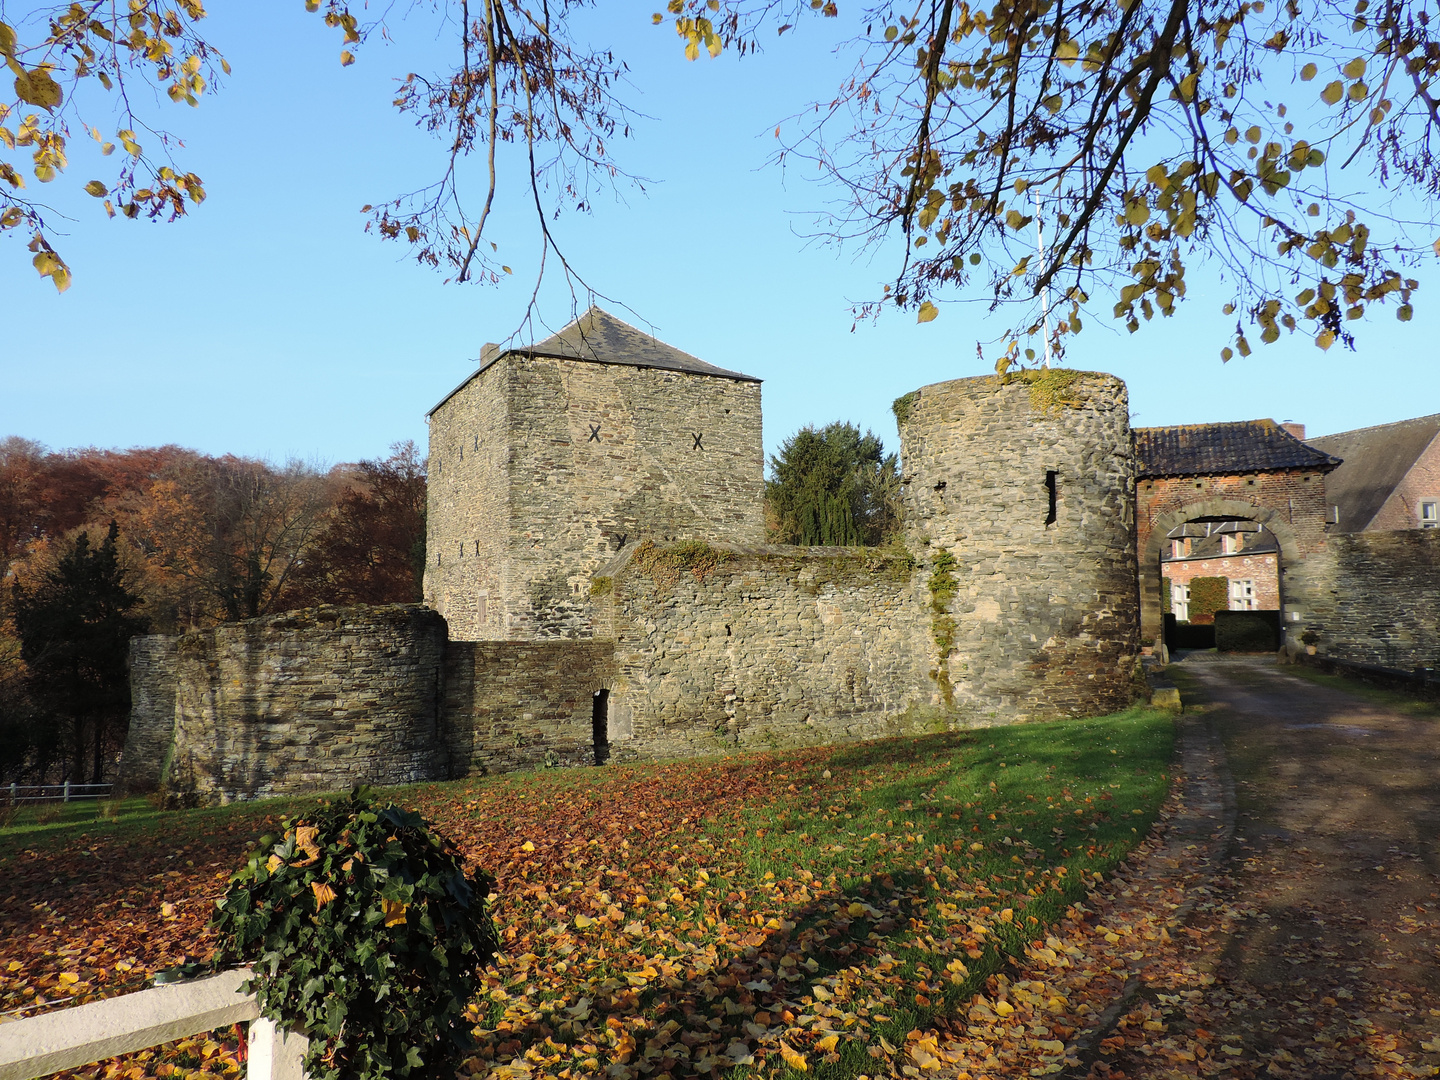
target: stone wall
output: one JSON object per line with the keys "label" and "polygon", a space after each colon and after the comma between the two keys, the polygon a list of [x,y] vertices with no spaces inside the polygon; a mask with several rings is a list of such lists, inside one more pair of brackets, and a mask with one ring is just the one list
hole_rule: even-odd
{"label": "stone wall", "polygon": [[720,376],[506,353],[446,400],[430,418],[431,474],[426,600],[445,615],[457,640],[591,637],[593,632],[589,577],[625,544],[641,540],[701,539],[746,544],[764,541],[760,383]]}
{"label": "stone wall", "polygon": [[918,567],[904,550],[679,544],[663,546],[631,545],[596,577],[598,633],[613,637],[616,669],[609,706],[612,749],[617,759],[661,758],[875,737],[933,721],[928,619]]}
{"label": "stone wall", "polygon": [[1324,553],[1310,557],[1295,573],[1305,576],[1311,606],[1298,612],[1299,621],[1286,626],[1289,647],[1300,651],[1305,647],[1299,635],[1308,629],[1317,633],[1320,653],[1351,662],[1411,670],[1420,666],[1440,669],[1440,529],[1331,534]]}
{"label": "stone wall", "polygon": [[[609,734],[603,722],[613,677],[613,644],[608,641],[451,642],[447,646],[442,720],[449,761],[449,775],[453,778],[552,765],[592,765],[604,762]],[[596,692],[602,693],[599,713],[602,723],[596,730]]]}
{"label": "stone wall", "polygon": [[1128,396],[1123,382],[1107,375],[1059,370],[957,380],[924,387],[895,403],[902,441],[907,541],[930,571],[932,662],[942,703],[964,714],[998,720],[1107,713],[1133,701],[1139,648],[1134,503],[1135,464],[1128,421]]}
{"label": "stone wall", "polygon": [[131,701],[130,721],[121,762],[120,786],[129,793],[155,791],[160,785],[169,752],[173,744],[176,715],[176,690],[175,677],[179,638],[171,636],[149,635],[131,639],[129,657]]}
{"label": "stone wall", "polygon": [[356,783],[399,784],[443,777],[449,768],[438,722],[446,623],[435,613],[416,604],[397,606],[307,609],[184,635],[177,644],[175,744],[165,786],[170,791],[207,802],[349,788]]}

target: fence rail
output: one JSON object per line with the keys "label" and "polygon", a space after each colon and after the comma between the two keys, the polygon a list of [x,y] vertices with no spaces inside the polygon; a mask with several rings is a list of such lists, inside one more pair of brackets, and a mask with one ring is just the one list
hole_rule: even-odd
{"label": "fence rail", "polygon": [[72,801],[102,799],[110,797],[113,792],[114,784],[78,784],[67,781],[61,784],[45,785],[20,785],[16,783],[0,786],[0,797],[4,797],[12,805],[24,802],[50,802],[59,801],[67,803]]}
{"label": "fence rail", "polygon": [[249,969],[238,969],[195,980],[162,986],[20,1020],[0,1024],[0,1080],[30,1080],[238,1023],[248,1023],[248,1080],[304,1080],[303,1059],[308,1043],[303,1036],[283,1033],[273,1022],[260,1017],[256,997],[239,993],[240,986],[250,975]]}

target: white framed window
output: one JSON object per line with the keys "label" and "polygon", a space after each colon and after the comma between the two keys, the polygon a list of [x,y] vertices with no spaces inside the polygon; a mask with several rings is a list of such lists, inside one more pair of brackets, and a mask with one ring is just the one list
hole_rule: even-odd
{"label": "white framed window", "polygon": [[1255,610],[1257,606],[1254,583],[1254,579],[1232,579],[1229,584],[1230,598],[1229,610]]}
{"label": "white framed window", "polygon": [[1172,582],[1171,587],[1171,609],[1177,620],[1183,622],[1189,622],[1188,604],[1190,597],[1190,588],[1188,584]]}
{"label": "white framed window", "polygon": [[1419,507],[1419,522],[1421,528],[1440,528],[1440,500],[1432,499],[1420,500]]}

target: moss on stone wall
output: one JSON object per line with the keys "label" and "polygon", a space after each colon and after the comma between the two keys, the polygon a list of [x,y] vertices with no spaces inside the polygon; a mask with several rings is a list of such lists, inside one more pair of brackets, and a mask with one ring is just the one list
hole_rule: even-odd
{"label": "moss on stone wall", "polygon": [[1087,397],[1079,386],[1088,372],[1057,368],[1007,372],[999,377],[1003,385],[1019,381],[1028,387],[1031,404],[1036,411],[1052,413],[1064,408],[1082,408],[1087,402]]}
{"label": "moss on stone wall", "polygon": [[715,548],[701,541],[683,541],[663,547],[647,539],[637,546],[632,557],[632,564],[642,572],[648,574],[661,591],[667,591],[677,583],[682,573],[689,572],[698,583],[703,583],[720,566],[734,557],[731,552]]}
{"label": "moss on stone wall", "polygon": [[949,669],[949,656],[955,645],[956,623],[949,611],[950,604],[958,592],[958,581],[953,572],[957,560],[948,550],[940,550],[934,559],[932,573],[928,583],[932,621],[932,636],[937,652],[937,663],[933,674],[939,687],[946,706],[951,707],[954,703],[954,691]]}
{"label": "moss on stone wall", "polygon": [[894,400],[892,404],[892,410],[898,425],[903,427],[908,420],[913,407],[920,395],[919,390],[908,393]]}
{"label": "moss on stone wall", "polygon": [[599,597],[609,595],[613,592],[614,585],[613,578],[606,576],[597,576],[592,579],[590,591],[592,597]]}

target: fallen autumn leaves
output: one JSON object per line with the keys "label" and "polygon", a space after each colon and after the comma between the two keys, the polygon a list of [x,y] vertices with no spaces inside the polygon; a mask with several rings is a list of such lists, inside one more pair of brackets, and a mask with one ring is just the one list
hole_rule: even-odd
{"label": "fallen autumn leaves", "polygon": [[[497,912],[505,955],[473,1012],[481,1039],[461,1074],[564,1079],[709,1076],[741,1066],[766,1075],[805,1072],[834,1077],[1063,1070],[1067,1044],[1123,986],[1127,968],[1116,957],[1164,940],[1163,921],[1103,923],[1071,905],[1093,875],[1113,867],[1143,834],[1164,791],[1170,743],[1168,718],[1140,712],[1103,720],[991,730],[670,766],[557,772],[416,789],[405,798],[500,881]],[[97,834],[7,857],[0,1011],[45,998],[80,1000],[136,985],[145,972],[209,952],[203,920],[259,817],[215,817],[185,845],[161,852]],[[166,1075],[178,1067],[173,1051],[100,1065],[96,1075]],[[223,1047],[199,1058],[191,1045],[178,1071],[224,1073],[237,1067]]]}

